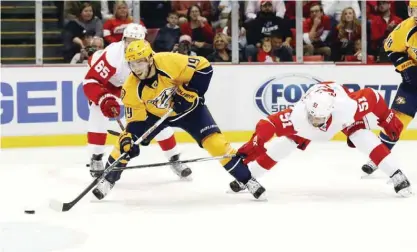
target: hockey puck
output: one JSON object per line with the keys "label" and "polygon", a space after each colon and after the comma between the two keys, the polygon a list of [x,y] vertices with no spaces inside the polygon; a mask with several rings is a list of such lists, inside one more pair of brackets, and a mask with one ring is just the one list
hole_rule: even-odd
{"label": "hockey puck", "polygon": [[25,210],[24,213],[29,214],[35,214],[35,210]]}

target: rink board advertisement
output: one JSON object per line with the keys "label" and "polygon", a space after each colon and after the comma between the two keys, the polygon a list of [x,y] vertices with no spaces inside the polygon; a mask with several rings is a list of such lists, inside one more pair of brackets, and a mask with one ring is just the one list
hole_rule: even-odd
{"label": "rink board advertisement", "polygon": [[[290,107],[300,100],[301,96],[313,85],[321,81],[335,81],[343,84],[353,91],[365,87],[370,87],[380,92],[387,102],[392,103],[401,79],[392,66],[386,66],[366,65],[362,66],[324,65],[316,64],[312,65],[214,65],[214,73],[211,84],[206,96],[206,102],[212,114],[222,131],[233,141],[244,141],[248,139],[258,120],[269,114]],[[89,113],[88,102],[84,96],[81,82],[87,70],[86,66],[64,67],[46,67],[1,67],[1,144],[2,148],[11,147],[69,145],[82,145],[86,143],[85,135]],[[413,121],[403,135],[403,139],[417,139],[417,122]],[[179,131],[177,137],[178,141],[189,141],[190,137]],[[108,129],[118,130],[117,125],[114,121],[109,123]],[[370,118],[372,129],[377,129],[374,118]]]}

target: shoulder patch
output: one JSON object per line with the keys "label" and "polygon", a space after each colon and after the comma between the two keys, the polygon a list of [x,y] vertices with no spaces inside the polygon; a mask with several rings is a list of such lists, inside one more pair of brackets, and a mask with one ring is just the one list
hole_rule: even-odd
{"label": "shoulder patch", "polygon": [[120,99],[123,100],[126,94],[126,92],[124,88],[122,88],[121,93],[121,95]]}
{"label": "shoulder patch", "polygon": [[417,26],[415,26],[408,32],[406,40],[408,42],[411,37],[417,32]]}

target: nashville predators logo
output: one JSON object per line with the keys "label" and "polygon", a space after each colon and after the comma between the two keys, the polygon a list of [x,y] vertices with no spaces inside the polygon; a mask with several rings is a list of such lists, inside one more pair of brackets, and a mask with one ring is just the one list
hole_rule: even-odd
{"label": "nashville predators logo", "polygon": [[395,99],[395,103],[401,105],[406,103],[406,99],[404,97],[400,96],[399,96]]}
{"label": "nashville predators logo", "polygon": [[166,88],[168,89],[164,89],[155,99],[151,100],[150,100],[146,103],[154,105],[156,108],[161,109],[166,109],[170,107],[170,98],[174,88]]}

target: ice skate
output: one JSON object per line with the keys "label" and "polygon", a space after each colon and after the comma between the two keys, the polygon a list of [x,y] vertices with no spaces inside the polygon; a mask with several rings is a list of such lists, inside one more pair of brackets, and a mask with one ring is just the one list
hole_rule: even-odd
{"label": "ice skate", "polygon": [[229,184],[231,191],[233,191],[235,193],[242,192],[246,190],[246,188],[245,184],[242,183],[236,180],[235,180],[229,183],[231,184]]}
{"label": "ice skate", "polygon": [[393,183],[395,192],[403,197],[409,197],[413,194],[411,189],[411,185],[409,181],[405,175],[403,174],[401,170],[397,170],[390,178],[390,181]]}
{"label": "ice skate", "polygon": [[245,185],[249,192],[257,199],[262,200],[266,199],[265,192],[266,191],[264,187],[254,178],[252,177]]}
{"label": "ice skate", "polygon": [[96,198],[100,200],[104,198],[110,191],[114,186],[115,183],[112,183],[105,179],[103,180],[102,180],[92,192],[95,196]]}
{"label": "ice skate", "polygon": [[181,178],[187,178],[192,174],[192,170],[186,165],[175,161],[179,161],[179,155],[175,155],[171,157],[169,161],[172,162],[173,162],[170,166],[171,168],[174,172],[176,174]]}
{"label": "ice skate", "polygon": [[93,154],[91,158],[90,163],[87,167],[90,167],[90,173],[92,177],[99,177],[105,169],[102,160],[103,154]]}
{"label": "ice skate", "polygon": [[369,175],[371,175],[374,171],[378,169],[378,168],[374,162],[370,160],[371,161],[369,161],[365,164],[362,166],[362,171]]}

